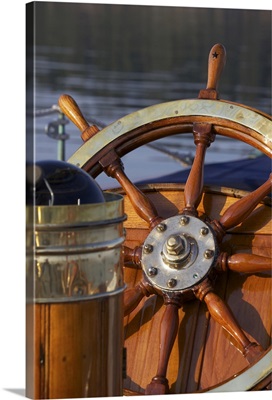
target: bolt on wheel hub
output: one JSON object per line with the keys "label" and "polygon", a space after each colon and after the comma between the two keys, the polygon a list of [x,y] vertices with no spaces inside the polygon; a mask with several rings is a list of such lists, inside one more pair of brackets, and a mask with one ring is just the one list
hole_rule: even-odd
{"label": "bolt on wheel hub", "polygon": [[154,286],[162,290],[171,291],[180,291],[192,287],[202,280],[210,271],[216,260],[218,252],[215,237],[211,227],[196,217],[179,215],[165,220],[151,231],[144,243],[142,258],[142,268],[150,283]]}
{"label": "bolt on wheel hub", "polygon": [[197,248],[195,240],[191,237],[182,233],[180,234],[171,235],[165,242],[163,246],[162,254],[162,258],[165,264],[172,268],[178,269],[182,268],[186,268],[193,263],[197,255]]}

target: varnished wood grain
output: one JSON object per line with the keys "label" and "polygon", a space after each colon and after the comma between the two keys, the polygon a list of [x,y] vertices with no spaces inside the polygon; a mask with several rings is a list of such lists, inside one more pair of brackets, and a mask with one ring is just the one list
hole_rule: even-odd
{"label": "varnished wood grain", "polygon": [[217,99],[219,96],[218,90],[219,79],[221,75],[225,65],[226,61],[226,52],[225,48],[222,44],[218,43],[219,44],[214,45],[210,51],[208,59],[208,76],[207,85],[206,89],[200,91],[199,98],[204,98]]}
{"label": "varnished wood grain", "polygon": [[32,390],[33,397],[37,399],[50,398],[63,398],[109,396],[121,395],[123,390],[122,373],[123,331],[122,323],[123,297],[121,294],[104,298],[87,301],[53,304],[36,304],[31,306],[35,316],[35,323],[33,327],[34,342],[33,356],[28,366],[28,379],[33,381]]}

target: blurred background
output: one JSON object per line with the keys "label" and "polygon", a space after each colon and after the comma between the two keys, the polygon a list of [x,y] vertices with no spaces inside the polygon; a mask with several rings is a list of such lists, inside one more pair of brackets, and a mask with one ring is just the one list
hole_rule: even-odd
{"label": "blurred background", "polygon": [[[27,157],[38,160],[59,158],[59,141],[51,137],[58,118],[55,108],[62,93],[70,94],[76,101],[88,121],[93,121],[102,127],[136,110],[159,103],[180,99],[196,98],[200,89],[206,88],[208,54],[213,44],[222,43],[227,50],[227,62],[219,84],[220,99],[235,101],[271,114],[271,11],[261,10],[180,7],[79,3],[35,2],[33,20],[34,48],[27,50],[27,65],[31,65],[33,59],[34,88],[27,86],[30,99],[33,92],[34,126],[34,143],[27,147]],[[124,157],[125,168],[130,178],[135,181],[156,176],[161,173],[170,173],[186,167],[179,160],[192,159],[195,149],[191,135],[181,140],[176,137],[172,139],[162,139],[157,148],[146,146]],[[257,156],[258,152],[245,144],[231,141],[221,137],[216,140],[207,153],[207,163],[235,160]],[[64,128],[69,137],[64,141],[62,157],[66,160],[82,145],[79,130],[70,122]],[[27,109],[27,120],[33,119],[33,109]],[[104,186],[104,176],[99,183]]]}

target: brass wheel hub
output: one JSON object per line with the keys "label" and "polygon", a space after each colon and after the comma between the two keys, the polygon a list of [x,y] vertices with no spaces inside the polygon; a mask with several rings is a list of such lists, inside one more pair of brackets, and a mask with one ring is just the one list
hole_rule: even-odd
{"label": "brass wheel hub", "polygon": [[184,215],[178,215],[165,220],[151,231],[144,243],[142,258],[142,268],[149,282],[155,287],[161,290],[168,291],[182,291],[192,287],[197,284],[208,275],[216,260],[218,253],[217,245],[213,231],[211,227],[196,217]]}

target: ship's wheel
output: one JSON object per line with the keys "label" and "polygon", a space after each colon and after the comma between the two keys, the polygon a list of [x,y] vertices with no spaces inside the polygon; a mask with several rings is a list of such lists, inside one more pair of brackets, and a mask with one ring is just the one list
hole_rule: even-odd
{"label": "ship's wheel", "polygon": [[[271,158],[272,124],[271,117],[257,110],[233,102],[220,100],[217,88],[219,79],[225,63],[226,54],[224,46],[217,44],[211,49],[208,60],[208,77],[206,89],[201,90],[197,99],[173,101],[145,108],[124,117],[101,130],[87,122],[75,101],[69,95],[62,95],[59,100],[60,108],[80,129],[84,143],[68,160],[95,177],[103,171],[109,176],[118,180],[126,200],[126,212],[128,216],[127,239],[123,250],[125,275],[128,285],[124,298],[126,336],[129,376],[126,394],[160,394],[207,390],[249,390],[269,387],[271,380],[271,261],[269,247],[271,243],[269,196],[271,190],[272,174],[252,192],[233,195],[234,191],[226,193],[222,189],[212,190],[204,186],[204,164],[206,151],[219,134],[247,143]],[[194,160],[185,185],[157,185],[136,186],[126,175],[121,158],[131,151],[145,144],[166,136],[191,132],[196,147]],[[262,316],[254,317],[256,312],[252,313],[252,321],[261,320],[263,337],[253,337],[252,333],[247,333],[232,309],[222,288],[222,278],[224,274],[235,282],[245,282],[242,277],[255,276],[265,285],[259,294],[257,286],[250,288],[253,300],[252,309],[259,301],[266,302]],[[188,362],[200,371],[210,364],[205,361],[203,347],[211,325],[207,328],[208,323],[223,328],[225,343],[229,350],[218,351],[219,358],[224,358],[227,351],[231,360],[236,352],[245,361],[237,362],[239,368],[229,376],[218,372],[216,380],[206,379],[207,384],[187,385],[190,375],[195,382],[197,373],[189,372]],[[259,240],[258,245],[250,245],[246,251],[236,244],[246,233]],[[194,341],[186,334],[182,339],[182,329],[186,332],[186,321],[195,327],[192,333]],[[143,312],[151,298],[157,299],[149,316]],[[196,337],[202,317],[205,331],[201,340]],[[206,348],[205,356],[215,359],[218,354],[209,354]],[[134,339],[137,329],[142,329],[142,335]],[[190,343],[191,350],[184,344],[185,336]],[[193,313],[198,310],[194,316],[194,323],[188,322]],[[143,356],[137,355],[142,345]],[[224,359],[220,366],[224,370]],[[201,304],[202,310],[194,304]],[[172,191],[176,193],[172,196],[168,195]],[[184,373],[187,377],[181,380]]]}

